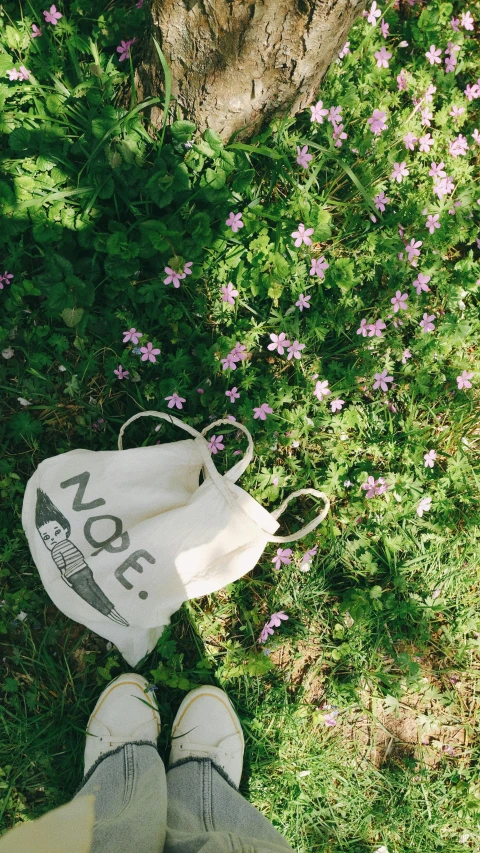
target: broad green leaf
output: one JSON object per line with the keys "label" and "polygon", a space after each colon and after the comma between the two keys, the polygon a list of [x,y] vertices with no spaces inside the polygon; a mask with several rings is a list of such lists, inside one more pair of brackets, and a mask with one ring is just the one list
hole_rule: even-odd
{"label": "broad green leaf", "polygon": [[84,309],[80,308],[65,308],[61,313],[62,318],[68,327],[75,327],[80,322],[82,318],[84,313]]}

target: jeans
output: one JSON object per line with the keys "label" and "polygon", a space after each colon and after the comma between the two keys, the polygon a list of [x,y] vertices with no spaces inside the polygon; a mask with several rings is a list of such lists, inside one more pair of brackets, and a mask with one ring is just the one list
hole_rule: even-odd
{"label": "jeans", "polygon": [[186,759],[176,763],[167,772],[155,746],[145,741],[124,745],[100,758],[88,773],[74,799],[89,794],[95,794],[95,820],[91,853],[201,853],[293,853],[292,849],[281,835],[257,809],[245,800],[223,771],[207,758]]}

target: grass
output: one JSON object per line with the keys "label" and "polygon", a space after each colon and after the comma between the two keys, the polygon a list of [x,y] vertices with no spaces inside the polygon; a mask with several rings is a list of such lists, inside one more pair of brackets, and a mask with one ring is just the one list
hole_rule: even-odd
{"label": "grass", "polygon": [[[478,293],[480,289],[478,175],[478,101],[463,94],[478,74],[478,29],[453,31],[448,21],[464,9],[442,1],[383,9],[389,38],[360,18],[349,33],[350,54],[332,64],[319,96],[327,108],[341,104],[348,138],[336,148],[332,122],[311,123],[310,112],[275,121],[249,144],[227,143],[181,119],[173,101],[161,132],[151,127],[145,103],[119,108],[116,97],[134,72],[118,63],[115,45],[141,31],[147,10],[98,7],[89,0],[79,0],[42,40],[30,38],[31,24],[43,22],[35,3],[23,16],[10,0],[2,6],[0,188],[3,209],[0,268],[14,275],[0,291],[0,383],[3,399],[0,415],[0,655],[3,667],[0,689],[0,806],[3,831],[69,800],[81,781],[85,724],[101,689],[127,666],[114,647],[57,611],[43,588],[20,523],[25,484],[41,460],[72,449],[113,450],[121,423],[141,409],[166,409],[166,396],[176,392],[187,401],[178,416],[199,428],[232,412],[253,432],[256,455],[240,484],[271,512],[294,490],[313,486],[329,494],[332,508],[324,523],[292,550],[291,561],[274,570],[275,548],[269,546],[253,571],[224,590],[184,604],[140,670],[155,687],[162,718],[159,752],[167,761],[171,723],[184,693],[200,683],[215,683],[227,690],[242,720],[247,744],[242,792],[272,821],[299,853],[418,853],[480,849],[480,790],[478,732],[479,648]],[[449,39],[461,45],[455,74],[429,65],[424,55],[432,43],[445,48]],[[142,363],[131,344],[122,345],[122,332],[133,326],[162,351],[155,364]],[[308,498],[290,505],[280,532],[295,531],[316,512]],[[300,360],[268,350],[271,333],[306,343]],[[431,161],[443,163],[456,188],[441,199],[432,192]],[[432,126],[424,126],[412,101],[434,84]],[[128,447],[158,441],[154,425],[138,422],[129,429]],[[407,150],[402,140],[407,131],[435,136],[433,153]],[[237,436],[226,428],[225,449],[214,458],[220,471],[232,467]],[[233,370],[222,370],[221,361],[239,340],[249,356]],[[192,272],[177,289],[163,284],[167,265],[179,271],[192,260]],[[289,616],[263,645],[258,638],[265,623],[279,610]],[[311,246],[295,247],[291,234],[301,222],[314,229]],[[385,478],[388,490],[370,499],[362,487],[368,476]],[[361,319],[386,321],[381,337],[357,334]],[[367,123],[375,108],[385,111],[388,128],[374,136]],[[417,268],[400,255],[411,239],[423,241]],[[4,72],[24,63],[34,81],[9,82]],[[409,294],[407,310],[393,314],[390,300],[398,289]],[[374,55],[385,44],[392,54],[389,69],[377,68]],[[373,388],[374,376],[384,370],[394,378],[387,392]],[[244,227],[235,233],[224,224],[231,211],[242,212]],[[406,161],[410,174],[399,184],[391,178],[393,164]],[[239,293],[233,306],[223,302],[221,288],[231,281]],[[451,154],[451,143],[461,134],[469,141],[465,156]],[[312,257],[329,263],[323,277],[309,274]],[[297,145],[314,155],[307,169],[296,163]],[[429,276],[429,290],[417,294],[413,282],[420,272]],[[424,313],[435,315],[435,330],[424,334],[419,324]],[[265,401],[274,410],[263,423],[252,412]],[[426,215],[439,214],[440,228],[431,235],[425,226]],[[330,397],[315,397],[316,380],[329,383]],[[316,545],[318,550],[307,572],[301,556]],[[162,425],[161,441],[178,440],[177,431]],[[472,372],[472,388],[460,389],[457,376]],[[233,406],[224,395],[235,384],[242,395]],[[373,200],[383,191],[391,199],[381,213]],[[295,307],[301,292],[312,297],[309,310]],[[396,85],[403,67],[409,74],[407,90]],[[170,102],[168,66],[162,62],[167,77],[162,103]],[[436,451],[434,468],[424,466],[425,452]],[[417,505],[428,496],[432,506],[420,516]],[[113,374],[120,364],[130,373],[124,381]],[[449,115],[453,104],[465,107],[457,120]],[[335,397],[345,401],[341,412],[330,411]],[[480,3],[468,7],[480,20]]]}

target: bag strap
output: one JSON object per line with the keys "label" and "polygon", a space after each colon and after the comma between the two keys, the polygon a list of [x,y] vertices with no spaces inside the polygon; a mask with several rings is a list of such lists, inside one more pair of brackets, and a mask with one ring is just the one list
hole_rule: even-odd
{"label": "bag strap", "polygon": [[[118,440],[118,449],[123,450],[123,435],[127,426],[134,421],[142,417],[158,417],[178,426],[196,438],[205,468],[230,505],[247,518],[250,523],[250,518],[238,505],[233,496],[224,483],[225,479],[233,483],[243,474],[253,457],[253,442],[251,434],[246,427],[238,422],[227,419],[220,419],[205,427],[201,433],[187,423],[182,421],[169,413],[154,411],[147,411],[138,413],[127,420],[120,429]],[[222,424],[236,425],[248,438],[248,448],[245,456],[222,476],[218,471],[214,463],[204,434],[213,427]],[[281,515],[291,500],[300,495],[307,494],[320,498],[324,501],[324,507],[318,515],[300,530],[293,534],[286,536],[272,536],[269,532],[261,528],[269,536],[267,541],[283,543],[297,541],[317,527],[326,516],[330,507],[330,502],[326,494],[315,489],[309,488],[294,492],[286,498],[277,510],[270,514],[276,519]]]}
{"label": "bag strap", "polygon": [[297,532],[288,536],[273,536],[269,537],[269,541],[274,542],[292,542],[298,540],[317,527],[326,516],[330,508],[330,501],[326,494],[315,489],[308,488],[296,491],[290,494],[283,502],[280,507],[271,513],[276,520],[281,515],[291,500],[300,495],[307,494],[320,498],[324,501],[324,507],[318,515],[311,521]]}

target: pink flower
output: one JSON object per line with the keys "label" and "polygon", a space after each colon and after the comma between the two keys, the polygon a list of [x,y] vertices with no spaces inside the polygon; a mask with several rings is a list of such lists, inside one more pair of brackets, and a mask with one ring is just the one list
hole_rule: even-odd
{"label": "pink flower", "polygon": [[377,480],[371,475],[367,479],[367,481],[360,486],[366,491],[366,498],[372,498],[383,493],[386,489],[385,479],[381,477]]}
{"label": "pink flower", "polygon": [[209,441],[208,446],[209,449],[214,455],[218,453],[219,450],[222,450],[226,447],[222,443],[223,439],[223,435],[217,436],[213,435]]}
{"label": "pink flower", "polygon": [[43,14],[47,23],[51,23],[52,25],[56,25],[57,23],[63,16],[60,12],[57,11],[55,5],[51,5],[50,10],[48,11],[44,9]]}
{"label": "pink flower", "polygon": [[450,19],[450,24],[452,28],[455,32],[459,32],[459,26],[460,20],[461,19],[452,17],[451,21]]}
{"label": "pink flower", "polygon": [[156,357],[160,352],[160,348],[154,348],[152,343],[148,342],[146,346],[140,348],[140,353],[141,351],[142,355],[141,361],[145,361],[149,360],[150,362],[155,363],[156,361]]}
{"label": "pink flower", "polygon": [[337,723],[338,711],[334,710],[324,715],[324,722],[326,726],[330,727],[334,727]]}
{"label": "pink flower", "polygon": [[421,517],[423,516],[423,513],[429,511],[431,507],[432,497],[424,497],[419,503],[416,511],[418,516]]}
{"label": "pink flower", "polygon": [[407,89],[407,86],[406,73],[405,69],[402,69],[396,79],[397,79],[398,91],[403,91]]}
{"label": "pink flower", "polygon": [[367,15],[367,21],[372,25],[376,24],[377,20],[381,15],[381,10],[377,7],[376,0],[373,0],[372,6],[371,6],[370,10]]}
{"label": "pink flower", "polygon": [[423,319],[421,320],[419,325],[422,327],[422,331],[425,332],[433,331],[436,327],[432,321],[436,318],[434,314],[428,316],[428,312],[423,314]]}
{"label": "pink flower", "polygon": [[406,162],[402,160],[402,163],[394,163],[393,170],[391,176],[391,180],[397,180],[399,184],[402,182],[403,178],[409,175],[409,171],[406,167]]}
{"label": "pink flower", "polygon": [[286,338],[286,334],[282,331],[278,336],[275,334],[270,334],[270,338],[273,343],[269,344],[267,347],[268,350],[273,351],[276,349],[280,355],[283,355],[285,348],[290,347],[290,341]]}
{"label": "pink flower", "polygon": [[316,105],[310,107],[311,111],[311,122],[317,122],[321,124],[323,123],[323,117],[328,115],[328,110],[323,107],[323,103],[320,99]]}
{"label": "pink flower", "polygon": [[431,120],[433,117],[433,113],[428,109],[430,108],[426,107],[421,110],[421,121],[422,125],[426,126],[430,126],[431,124]]}
{"label": "pink flower", "polygon": [[375,52],[374,56],[377,61],[377,67],[382,68],[380,67],[389,68],[389,60],[393,55],[387,50],[385,46],[382,46],[379,51]]}
{"label": "pink flower", "polygon": [[288,351],[287,360],[291,360],[293,357],[297,359],[301,359],[301,350],[305,349],[305,344],[301,344],[296,340],[289,346]]}
{"label": "pink flower", "polygon": [[135,346],[138,345],[139,340],[143,333],[138,331],[133,327],[127,331],[122,334],[124,334],[123,343],[127,343],[127,342],[131,341]]}
{"label": "pink flower", "polygon": [[428,292],[431,289],[427,286],[427,282],[431,280],[431,276],[425,275],[420,272],[418,276],[413,283],[413,285],[416,289],[417,295],[421,295],[422,291]]}
{"label": "pink flower", "polygon": [[341,50],[338,55],[340,59],[343,59],[346,55],[351,53],[349,47],[351,42],[347,41]]}
{"label": "pink flower", "polygon": [[6,71],[6,73],[8,76],[10,81],[17,80],[18,80],[20,76],[19,72],[15,69],[11,69]]}
{"label": "pink flower", "polygon": [[375,373],[374,376],[375,381],[373,385],[373,389],[375,390],[379,388],[386,393],[388,390],[388,383],[393,382],[393,377],[388,375],[387,369],[385,369],[380,373]]}
{"label": "pink flower", "polygon": [[339,123],[340,123],[342,118],[341,114],[342,110],[342,106],[332,106],[329,111],[328,117],[328,121],[334,126]]}
{"label": "pink flower", "polygon": [[42,30],[36,24],[32,24],[32,38],[38,37],[42,36]]}
{"label": "pink flower", "polygon": [[412,150],[413,152],[416,143],[418,142],[418,138],[410,131],[404,137],[404,143],[407,150]]}
{"label": "pink flower", "polygon": [[433,469],[434,465],[434,461],[437,457],[436,451],[432,449],[433,450],[431,450],[424,454],[424,467],[429,467]]}
{"label": "pink flower", "polygon": [[449,150],[450,155],[455,158],[458,156],[465,156],[466,152],[469,148],[466,137],[460,134],[450,143]]}
{"label": "pink flower", "polygon": [[441,64],[441,48],[436,49],[434,45],[431,45],[430,50],[425,53],[426,58],[428,59],[431,65],[437,64]]}
{"label": "pink flower", "polygon": [[473,132],[472,136],[474,140],[477,144],[480,144],[480,133],[478,129],[476,127]]}
{"label": "pink flower", "polygon": [[472,31],[474,30],[474,20],[469,10],[466,12],[461,14],[460,26],[467,30]]}
{"label": "pink flower", "polygon": [[123,39],[120,44],[116,50],[120,53],[119,61],[123,61],[126,59],[130,58],[130,48],[133,43],[137,40],[136,38],[125,41]]}
{"label": "pink flower", "polygon": [[461,375],[456,377],[457,384],[459,390],[472,388],[471,378],[472,380],[474,373],[466,370],[463,370]]}
{"label": "pink flower", "polygon": [[324,397],[325,397],[331,393],[330,389],[328,387],[328,383],[327,379],[322,381],[317,381],[315,387],[314,392],[313,392],[320,402],[323,401]]}
{"label": "pink flower", "polygon": [[306,563],[310,564],[313,557],[315,557],[318,549],[318,545],[315,545],[313,548],[306,551],[301,560],[301,564],[306,564]]}
{"label": "pink flower", "polygon": [[446,173],[443,168],[444,166],[444,162],[439,163],[438,165],[434,162],[431,163],[431,168],[428,174],[432,177],[446,177]]}
{"label": "pink flower", "polygon": [[372,337],[374,336],[378,337],[382,337],[382,330],[386,329],[386,325],[383,320],[380,318],[373,323],[368,323],[368,337]]}
{"label": "pink flower", "polygon": [[472,85],[468,84],[467,85],[464,91],[464,95],[470,103],[473,99],[480,97],[480,86],[476,83]]}
{"label": "pink flower", "polygon": [[344,131],[344,127],[343,123],[338,125],[334,125],[333,134],[333,138],[335,141],[335,147],[342,147],[342,140],[347,139],[347,135]]}
{"label": "pink flower", "polygon": [[428,215],[425,226],[429,231],[432,235],[435,231],[435,229],[439,229],[441,227],[439,221],[439,213],[434,215]]}
{"label": "pink flower", "polygon": [[368,329],[370,324],[368,324],[366,319],[364,318],[360,321],[360,326],[356,333],[360,334],[364,337],[366,337],[368,332]]}
{"label": "pink flower", "polygon": [[253,412],[254,410],[254,419],[258,418],[265,421],[267,414],[273,413],[273,409],[269,405],[268,403],[264,403],[258,407],[254,407]]}
{"label": "pink flower", "polygon": [[231,227],[233,232],[235,233],[242,227],[244,227],[244,224],[241,218],[243,213],[236,213],[230,212],[229,217],[224,224]]}
{"label": "pink flower", "polygon": [[6,272],[2,275],[0,275],[0,289],[3,289],[4,285],[5,284],[9,284],[10,282],[13,278],[13,274],[8,273],[8,271],[4,271]]}
{"label": "pink flower", "polygon": [[310,237],[314,232],[314,228],[309,228],[305,229],[305,225],[299,222],[298,231],[292,232],[291,235],[295,240],[295,246],[300,247],[303,243],[306,245],[311,245],[312,241]]}
{"label": "pink flower", "polygon": [[430,133],[428,133],[419,138],[419,148],[420,152],[429,153],[431,148],[434,144],[434,140]]}
{"label": "pink flower", "polygon": [[436,86],[432,85],[429,85],[427,89],[424,97],[426,102],[432,102],[433,100],[433,95],[437,90]]}
{"label": "pink flower", "polygon": [[237,360],[244,361],[247,357],[246,350],[246,346],[237,341],[234,348],[233,347],[232,354],[235,356]]}
{"label": "pink flower", "polygon": [[175,288],[180,288],[180,280],[184,279],[186,276],[185,272],[181,273],[174,270],[168,266],[164,267],[167,277],[163,281],[163,283],[168,284],[172,282]]}
{"label": "pink flower", "polygon": [[331,401],[330,404],[332,413],[334,413],[337,411],[341,411],[342,408],[345,403],[345,401],[339,398],[336,399]]}
{"label": "pink flower", "polygon": [[460,107],[456,105],[453,105],[449,115],[455,119],[461,115],[465,112],[465,108],[464,107]]}
{"label": "pink flower", "polygon": [[325,277],[324,271],[330,266],[323,255],[319,259],[312,258],[311,261],[312,265],[310,271],[310,276],[317,275],[322,281]]}
{"label": "pink flower", "polygon": [[[289,619],[289,617],[282,611],[280,611],[271,615],[269,622],[269,626],[277,628],[281,626],[281,622]],[[289,550],[291,554],[291,549],[285,549],[284,554]]]}
{"label": "pink flower", "polygon": [[305,308],[310,308],[310,306],[309,302],[311,298],[311,295],[305,296],[301,293],[298,300],[295,304],[300,310],[301,311]]}
{"label": "pink flower", "polygon": [[272,560],[273,563],[275,563],[275,569],[280,569],[283,564],[287,565],[291,563],[290,555],[292,554],[292,549],[289,548],[285,549],[278,548],[276,556]]}
{"label": "pink flower", "polygon": [[407,348],[403,351],[402,356],[402,363],[406,365],[406,361],[412,357],[412,356],[409,349]]}
{"label": "pink flower", "polygon": [[113,371],[116,376],[117,376],[120,381],[129,375],[129,371],[123,369],[122,365],[119,365],[117,369]]}
{"label": "pink flower", "polygon": [[236,363],[239,359],[234,352],[230,352],[225,359],[221,359],[222,369],[225,370],[229,369],[236,370]]}
{"label": "pink flower", "polygon": [[229,282],[226,287],[222,285],[222,301],[227,302],[233,305],[235,304],[235,298],[240,293],[236,290],[231,282]]}
{"label": "pink flower", "polygon": [[236,386],[235,386],[230,390],[225,391],[225,395],[229,397],[231,403],[234,403],[235,399],[239,399],[240,395]]}
{"label": "pink flower", "polygon": [[176,406],[179,410],[183,408],[183,403],[186,402],[186,399],[179,396],[175,391],[173,394],[164,398],[164,399],[169,401],[168,404],[168,408],[172,408]]}
{"label": "pink flower", "polygon": [[383,37],[386,38],[389,33],[389,24],[384,21],[383,17],[381,23],[380,27],[381,31]]}
{"label": "pink flower", "polygon": [[402,294],[400,290],[397,290],[395,296],[390,300],[394,307],[394,312],[396,313],[400,310],[407,310],[406,300],[408,299],[408,294]]}
{"label": "pink flower", "polygon": [[309,162],[313,159],[313,155],[308,152],[308,147],[306,144],[301,150],[299,145],[297,148],[297,161],[296,159],[297,164],[305,168],[308,168]]}
{"label": "pink flower", "polygon": [[274,630],[270,627],[269,623],[266,623],[259,636],[259,637],[258,641],[261,643],[265,643],[267,640],[269,636],[274,634]]}
{"label": "pink flower", "polygon": [[138,0],[135,5],[136,5],[136,8],[141,9],[143,6],[144,0]]}
{"label": "pink flower", "polygon": [[370,124],[370,129],[372,133],[378,135],[389,126],[385,123],[386,112],[378,109],[374,109],[372,116],[368,119],[367,123]]}
{"label": "pink flower", "polygon": [[413,261],[413,259],[420,256],[420,247],[423,243],[423,241],[416,241],[412,238],[409,244],[405,246],[406,251],[408,255],[408,259],[411,264],[415,266],[417,261]]}
{"label": "pink flower", "polygon": [[374,203],[377,209],[383,213],[386,208],[386,204],[390,202],[390,197],[389,199],[382,190],[374,199]]}

